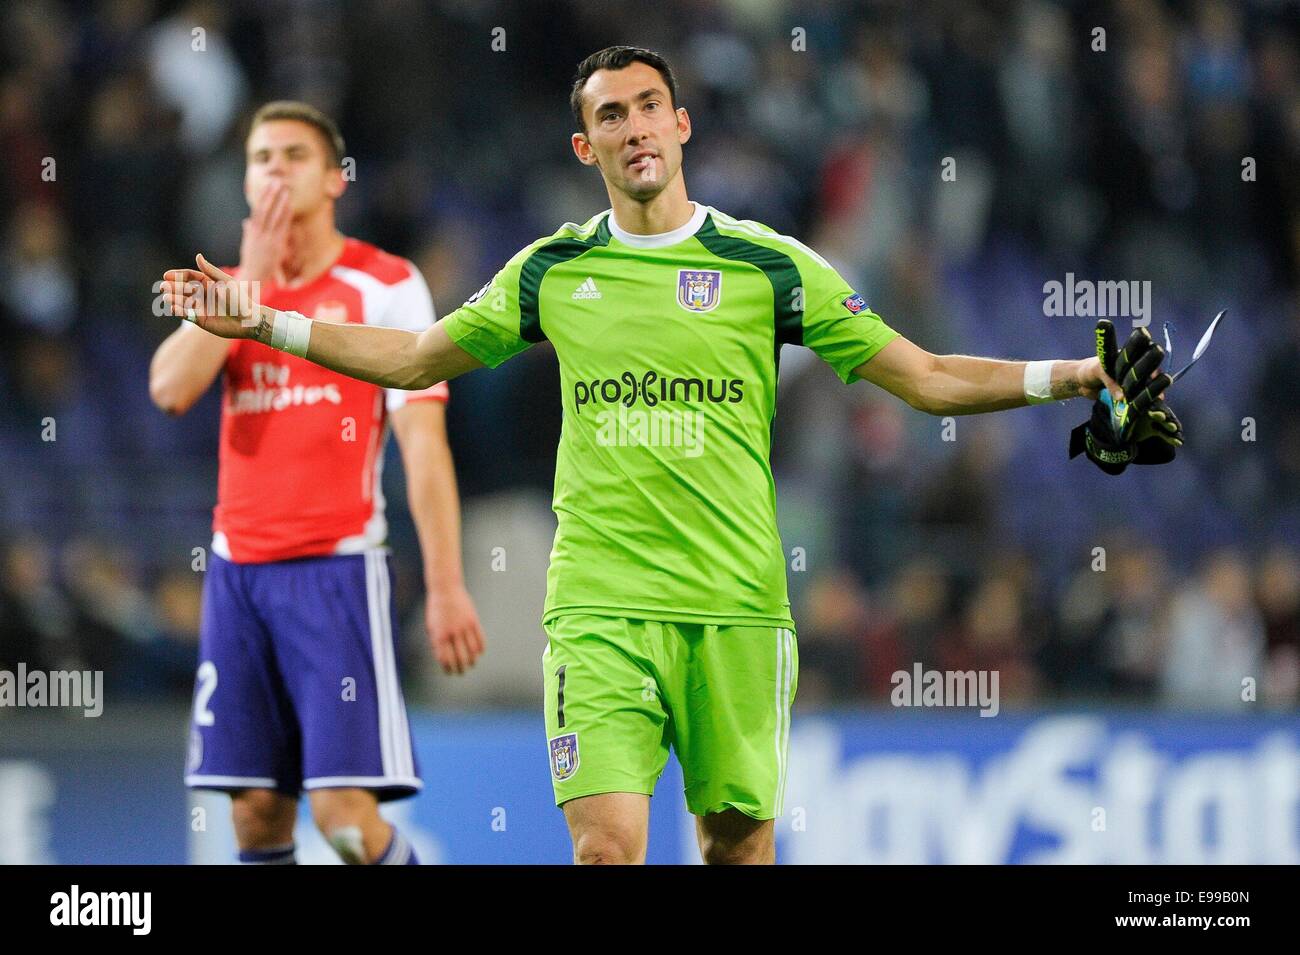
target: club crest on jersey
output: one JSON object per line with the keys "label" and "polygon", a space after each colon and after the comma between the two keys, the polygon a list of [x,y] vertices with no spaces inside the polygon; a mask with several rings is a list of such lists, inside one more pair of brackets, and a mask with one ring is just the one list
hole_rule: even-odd
{"label": "club crest on jersey", "polygon": [[853,314],[855,315],[867,308],[866,300],[859,294],[856,293],[845,299],[842,304]]}
{"label": "club crest on jersey", "polygon": [[337,300],[321,301],[314,311],[312,318],[316,321],[339,324],[345,324],[348,320],[348,311],[346,303]]}
{"label": "club crest on jersey", "polygon": [[552,773],[555,780],[561,781],[572,777],[579,767],[578,738],[576,732],[552,738],[549,742],[550,759]]}
{"label": "club crest on jersey", "polygon": [[689,311],[698,312],[707,312],[716,308],[720,301],[721,279],[721,272],[716,270],[678,270],[677,302],[680,306]]}

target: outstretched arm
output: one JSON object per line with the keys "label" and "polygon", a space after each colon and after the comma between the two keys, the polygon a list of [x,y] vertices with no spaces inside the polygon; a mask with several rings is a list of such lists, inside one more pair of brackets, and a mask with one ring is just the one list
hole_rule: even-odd
{"label": "outstretched arm", "polygon": [[[1030,403],[1025,391],[1027,362],[999,360],[958,355],[933,355],[900,335],[853,371],[855,376],[872,382],[917,409],[933,415],[961,415],[982,413],[1026,406]],[[1105,375],[1096,356],[1078,360],[1059,360],[1052,363],[1049,383],[1050,397],[1042,400],[1060,400],[1075,397],[1097,398],[1102,388],[1109,388],[1118,395],[1118,386]]]}
{"label": "outstretched arm", "polygon": [[173,314],[190,320],[208,332],[226,339],[250,338],[292,352],[331,370],[382,386],[405,389],[422,389],[483,365],[453,342],[440,321],[422,333],[358,324],[334,324],[293,317],[258,303],[256,283],[232,278],[199,255],[196,260],[200,269],[171,270],[165,273],[162,291],[170,303]]}
{"label": "outstretched arm", "polygon": [[[441,320],[421,333],[402,330],[352,324],[313,323],[308,348],[303,358],[345,375],[387,387],[421,390],[479,367],[483,365],[451,340]],[[263,308],[255,337],[267,345],[272,343],[274,310]]]}

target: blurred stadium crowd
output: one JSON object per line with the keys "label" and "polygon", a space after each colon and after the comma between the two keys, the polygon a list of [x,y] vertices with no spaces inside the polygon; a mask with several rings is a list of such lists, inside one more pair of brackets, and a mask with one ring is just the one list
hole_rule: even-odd
{"label": "blurred stadium crowd", "polygon": [[[889,323],[929,350],[1027,358],[1087,355],[1094,319],[1045,315],[1043,283],[1077,277],[1152,282],[1152,333],[1168,320],[1179,365],[1218,308],[1230,313],[1208,359],[1171,394],[1191,441],[1173,466],[1106,478],[1081,460],[1065,462],[1066,433],[1088,413],[1083,401],[961,420],[950,430],[863,383],[846,389],[816,360],[785,355],[774,458],[801,652],[801,705],[884,700],[898,668],[998,668],[1006,704],[1093,700],[1210,708],[1242,706],[1238,674],[1257,677],[1259,700],[1279,708],[1300,704],[1300,24],[1294,3],[1122,0],[1107,3],[674,0],[650,4],[436,0],[202,2],[33,0],[0,6],[0,194],[0,667],[104,667],[111,695],[185,698],[192,684],[201,578],[190,566],[209,538],[219,406],[218,388],[184,419],[168,420],[148,402],[147,361],[174,321],[151,315],[151,283],[199,249],[219,263],[238,260],[244,122],[267,98],[302,97],[338,116],[357,170],[340,210],[342,228],[420,264],[441,314],[455,308],[524,243],[608,207],[599,179],[570,156],[566,89],[582,56],[617,41],[649,46],[668,55],[696,128],[684,165],[691,197],[801,237],[833,262]],[[500,368],[453,382],[449,415],[465,504],[521,488],[549,492],[560,407],[553,355],[542,345]],[[409,647],[420,661],[418,567],[398,466],[385,472]],[[419,666],[407,668],[415,697],[438,703]],[[534,628],[541,606],[522,608]]]}

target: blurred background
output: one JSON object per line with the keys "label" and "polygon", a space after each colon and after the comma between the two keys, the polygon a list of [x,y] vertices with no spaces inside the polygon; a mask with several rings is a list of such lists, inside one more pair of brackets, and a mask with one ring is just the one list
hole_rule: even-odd
{"label": "blurred background", "polygon": [[[915,736],[917,766],[956,752],[973,790],[1007,759],[1075,747],[1094,785],[1155,775],[1150,798],[1174,799],[1169,764],[1213,788],[1229,755],[1259,769],[1261,785],[1216,795],[1219,816],[1197,829],[1197,789],[1147,839],[1151,860],[1300,861],[1294,802],[1300,759],[1300,8],[1288,1],[930,2],[671,0],[656,2],[414,0],[34,3],[0,7],[0,668],[104,670],[107,728],[69,717],[0,710],[0,806],[47,827],[0,829],[0,861],[155,861],[60,833],[111,801],[138,826],[141,800],[129,786],[105,798],[133,757],[179,805],[186,708],[193,685],[202,579],[194,549],[208,547],[216,481],[219,387],[180,420],[158,413],[147,396],[147,362],[175,321],[152,314],[152,282],[199,250],[222,264],[238,261],[245,124],[264,100],[304,98],[338,118],[357,174],[339,208],[341,230],[416,261],[442,315],[457,307],[525,243],[609,207],[599,177],[572,158],[567,93],[578,60],[613,42],[647,46],[668,56],[695,127],[683,166],[691,197],[801,238],[829,259],[889,324],[928,350],[1024,359],[1088,355],[1095,318],[1048,314],[1044,284],[1075,280],[1150,282],[1150,328],[1158,341],[1167,322],[1179,367],[1217,310],[1229,310],[1207,358],[1169,393],[1190,440],[1172,465],[1110,477],[1065,454],[1069,430],[1089,414],[1082,401],[957,420],[950,428],[862,382],[847,388],[807,351],[785,347],[773,457],[801,661],[790,784],[808,806],[834,789],[823,819],[852,808],[855,831],[875,832],[867,810],[885,789],[906,805],[939,783],[904,768],[852,798],[854,757],[874,765]],[[395,446],[384,471],[404,633],[406,699],[420,709],[427,789],[412,813],[485,758],[481,749],[438,750],[453,738],[519,747],[521,769],[498,785],[526,789],[538,808],[537,843],[477,843],[444,822],[427,854],[453,862],[564,857],[561,819],[548,807],[539,701],[545,564],[555,523],[548,505],[561,412],[554,354],[543,344],[501,367],[455,380],[448,412],[464,507],[466,572],[488,633],[489,653],[470,677],[452,681],[432,667],[422,624],[419,560]],[[1004,716],[929,733],[898,729],[918,716],[889,708],[892,673],[924,668],[998,670]],[[856,844],[855,861],[955,861],[923,825],[896,821]],[[784,857],[826,862],[847,843],[802,841],[782,822]],[[1014,831],[982,861],[1029,861],[1042,846]],[[809,783],[816,746],[830,746],[841,789]],[[675,834],[651,853],[664,862],[690,855]],[[119,749],[90,784],[86,754]],[[1135,733],[1151,759],[1140,772],[1124,745]],[[1082,860],[1118,861],[1121,837]],[[184,815],[147,824],[187,835]],[[1269,830],[1244,800],[1265,798]],[[1078,773],[1043,756],[1038,772]],[[506,802],[481,793],[475,813]]]}

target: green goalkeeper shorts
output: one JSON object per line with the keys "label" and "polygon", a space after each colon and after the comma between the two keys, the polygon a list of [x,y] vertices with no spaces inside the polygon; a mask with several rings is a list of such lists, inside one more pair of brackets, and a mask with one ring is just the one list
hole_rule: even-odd
{"label": "green goalkeeper shorts", "polygon": [[578,797],[613,792],[652,793],[673,747],[683,770],[687,808],[696,816],[734,808],[758,820],[780,816],[785,782],[791,705],[797,686],[798,659],[794,632],[778,627],[720,626],[574,614],[555,617],[546,626],[548,645],[543,656],[545,679],[545,717],[551,773],[557,805]]}

